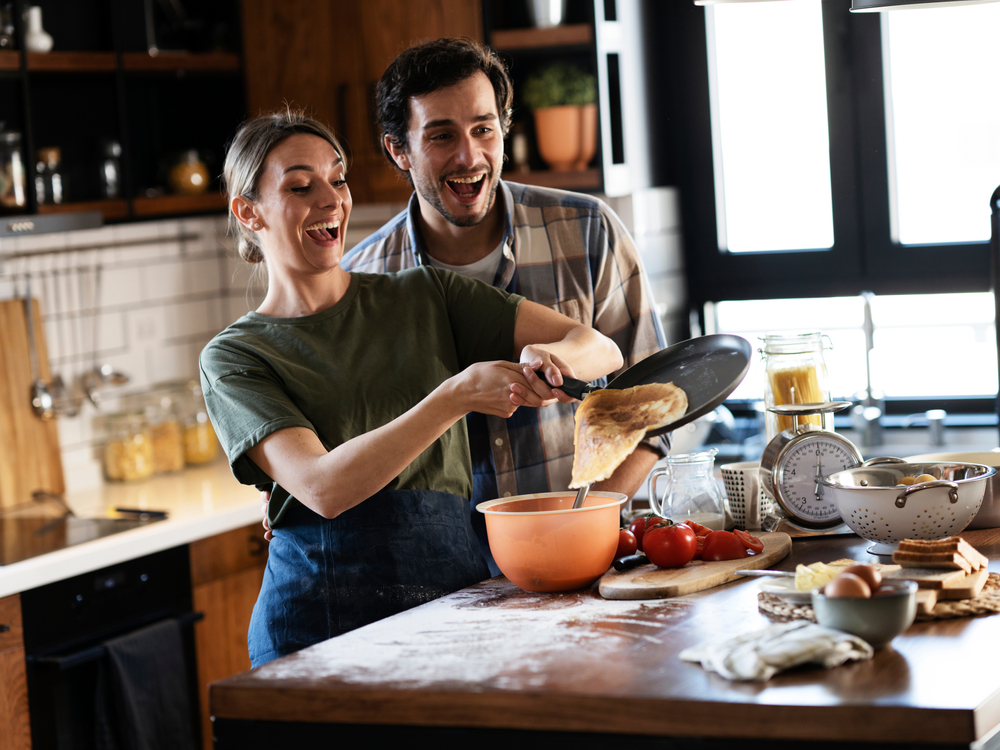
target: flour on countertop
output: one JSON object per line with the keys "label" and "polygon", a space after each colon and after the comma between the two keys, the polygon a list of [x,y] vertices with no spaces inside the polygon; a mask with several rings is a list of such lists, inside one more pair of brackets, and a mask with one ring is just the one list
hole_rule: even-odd
{"label": "flour on countertop", "polygon": [[580,648],[590,664],[605,651],[610,657],[633,644],[659,643],[657,636],[670,621],[684,617],[690,609],[690,601],[670,600],[605,601],[592,589],[561,594],[538,594],[522,591],[503,581],[491,580],[320,644],[260,668],[259,675],[270,678],[328,679],[348,685],[367,684],[411,688],[475,682],[485,689],[539,687],[551,654]]}

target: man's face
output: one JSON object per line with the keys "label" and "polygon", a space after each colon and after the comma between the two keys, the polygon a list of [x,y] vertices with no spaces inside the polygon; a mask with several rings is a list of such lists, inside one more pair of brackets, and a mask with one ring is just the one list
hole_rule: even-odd
{"label": "man's face", "polygon": [[502,168],[503,138],[493,88],[485,74],[479,73],[452,86],[409,99],[408,148],[404,151],[390,146],[390,150],[400,167],[408,171],[416,189],[424,217],[429,219],[427,212],[431,207],[453,225],[463,227],[476,226],[485,220],[493,203]]}

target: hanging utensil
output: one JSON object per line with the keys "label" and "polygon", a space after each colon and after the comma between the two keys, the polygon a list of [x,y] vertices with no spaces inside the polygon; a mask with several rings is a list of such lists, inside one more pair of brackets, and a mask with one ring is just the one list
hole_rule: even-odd
{"label": "hanging utensil", "polygon": [[[53,399],[54,408],[58,416],[65,416],[74,417],[78,415],[81,404],[73,398],[60,373],[56,373],[49,380],[49,390]],[[59,279],[57,270],[53,270],[51,276],[53,284],[53,293],[55,325],[60,356],[65,356],[65,340],[63,334],[61,293],[59,289]]]}
{"label": "hanging utensil", "polygon": [[24,301],[31,367],[32,373],[31,402],[34,413],[44,420],[52,420],[55,416],[55,410],[53,404],[53,399],[47,384],[40,375],[39,359],[34,327],[34,319],[30,280],[30,274],[26,274],[26,287]]}
{"label": "hanging utensil", "polygon": [[102,265],[94,265],[93,295],[91,300],[92,318],[92,334],[91,338],[92,358],[92,368],[82,376],[82,381],[85,392],[95,406],[100,407],[101,395],[100,390],[106,386],[117,386],[125,384],[129,381],[129,376],[116,370],[109,364],[98,365],[99,344],[99,325],[98,308],[101,298],[101,285]]}

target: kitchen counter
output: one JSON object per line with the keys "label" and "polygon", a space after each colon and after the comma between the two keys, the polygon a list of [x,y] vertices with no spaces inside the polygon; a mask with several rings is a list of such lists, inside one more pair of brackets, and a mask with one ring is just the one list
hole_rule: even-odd
{"label": "kitchen counter", "polygon": [[[919,622],[869,660],[832,669],[798,668],[761,683],[734,683],[678,658],[683,648],[756,630],[773,622],[757,609],[758,581],[745,580],[674,599],[641,601],[604,601],[594,589],[560,594],[528,594],[499,577],[211,685],[211,703],[218,750],[329,741],[351,725],[366,725],[365,738],[432,739],[447,746],[474,742],[488,748],[501,740],[529,747],[568,739],[574,747],[645,746],[666,737],[682,738],[678,746],[704,747],[697,738],[756,740],[792,747],[808,742],[989,746],[1000,741],[1000,615]],[[858,536],[795,539],[792,554],[775,567],[793,571],[796,564],[847,557],[876,563]],[[964,536],[992,560],[990,569],[1000,573],[1000,529],[965,532]]]}
{"label": "kitchen counter", "polygon": [[90,490],[68,494],[66,502],[78,516],[107,517],[117,507],[168,511],[169,515],[165,520],[37,556],[0,568],[0,597],[22,592],[36,587],[252,524],[262,521],[260,494],[255,488],[238,484],[225,459],[221,456],[209,464],[133,483],[106,483]]}

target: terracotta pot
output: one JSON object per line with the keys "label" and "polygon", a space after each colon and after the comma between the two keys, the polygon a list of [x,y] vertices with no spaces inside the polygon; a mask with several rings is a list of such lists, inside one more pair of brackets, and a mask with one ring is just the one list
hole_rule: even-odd
{"label": "terracotta pot", "polygon": [[566,105],[538,109],[534,113],[538,151],[543,159],[553,171],[565,171],[575,169],[580,156],[580,128],[581,122],[580,107],[572,105]]}
{"label": "terracotta pot", "polygon": [[580,153],[574,169],[585,170],[596,153],[597,139],[597,104],[592,104],[580,106]]}

